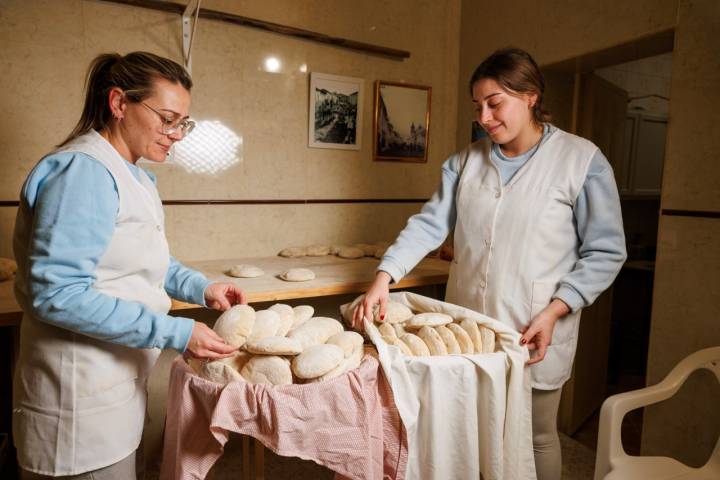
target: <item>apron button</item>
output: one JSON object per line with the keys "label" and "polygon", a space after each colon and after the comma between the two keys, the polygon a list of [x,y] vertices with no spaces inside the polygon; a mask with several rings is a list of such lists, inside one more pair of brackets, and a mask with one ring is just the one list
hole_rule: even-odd
{"label": "apron button", "polygon": [[486,286],[486,282],[482,280],[479,282],[479,286],[482,288],[485,288]]}
{"label": "apron button", "polygon": [[501,196],[501,192],[496,192],[495,194],[495,198],[500,198]]}
{"label": "apron button", "polygon": [[159,231],[163,230],[161,229],[163,228],[159,225],[156,225],[156,229]]}

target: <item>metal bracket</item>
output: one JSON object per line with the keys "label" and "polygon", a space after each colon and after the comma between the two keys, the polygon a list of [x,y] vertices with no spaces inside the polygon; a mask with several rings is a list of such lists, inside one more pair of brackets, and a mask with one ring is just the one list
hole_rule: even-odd
{"label": "metal bracket", "polygon": [[191,72],[191,52],[200,10],[200,4],[201,0],[189,0],[189,1],[182,15],[183,45],[183,54],[185,67],[189,74]]}

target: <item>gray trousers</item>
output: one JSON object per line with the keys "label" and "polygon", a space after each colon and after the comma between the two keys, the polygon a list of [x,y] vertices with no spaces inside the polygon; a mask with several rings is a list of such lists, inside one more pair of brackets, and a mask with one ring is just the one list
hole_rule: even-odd
{"label": "gray trousers", "polygon": [[533,443],[535,462],[537,474],[537,480],[560,480],[562,471],[561,448],[557,428],[557,419],[562,389],[552,390],[532,390],[532,409]]}
{"label": "gray trousers", "polygon": [[21,480],[47,480],[51,479],[74,480],[137,480],[136,467],[136,452],[133,452],[131,455],[116,463],[106,467],[76,475],[55,477],[38,474],[21,469]]}

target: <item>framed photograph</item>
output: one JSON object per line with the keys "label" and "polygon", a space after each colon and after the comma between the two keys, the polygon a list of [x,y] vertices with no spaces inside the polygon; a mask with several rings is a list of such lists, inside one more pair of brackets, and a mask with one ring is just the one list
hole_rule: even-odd
{"label": "framed photograph", "polygon": [[431,87],[388,82],[378,80],[375,84],[374,147],[374,161],[427,162],[429,139],[429,129],[431,98]]}
{"label": "framed photograph", "polygon": [[364,86],[364,80],[359,78],[347,77],[312,72],[310,81],[309,132],[308,147],[355,150],[359,150],[361,146],[363,94]]}

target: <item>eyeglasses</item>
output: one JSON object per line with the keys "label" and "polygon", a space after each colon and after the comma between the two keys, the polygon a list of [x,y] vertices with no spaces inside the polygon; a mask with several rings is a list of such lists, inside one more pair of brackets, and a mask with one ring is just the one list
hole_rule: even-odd
{"label": "eyeglasses", "polygon": [[161,132],[165,135],[171,135],[180,133],[184,139],[195,127],[195,122],[189,119],[183,119],[179,121],[173,118],[171,118],[149,106],[144,102],[139,102],[144,106],[159,116],[162,122]]}

